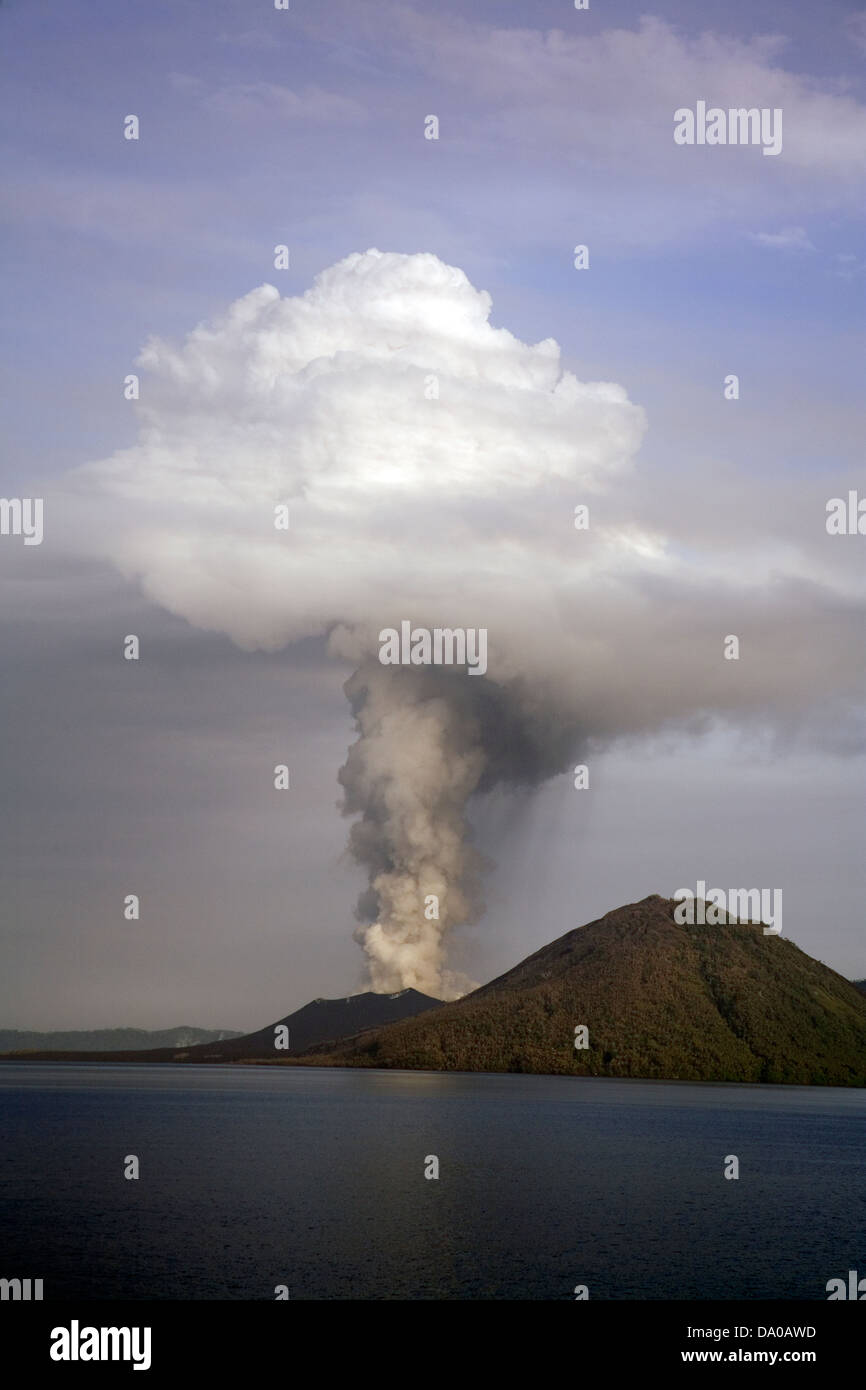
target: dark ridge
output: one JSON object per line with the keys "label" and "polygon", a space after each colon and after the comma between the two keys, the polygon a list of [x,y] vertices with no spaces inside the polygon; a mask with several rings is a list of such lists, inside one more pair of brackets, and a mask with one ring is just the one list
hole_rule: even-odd
{"label": "dark ridge", "polygon": [[99,1052],[119,1050],[132,1051],[159,1048],[180,1048],[229,1040],[242,1036],[237,1030],[212,1030],[183,1026],[155,1031],[131,1028],[40,1032],[19,1030],[0,1030],[0,1053],[30,1051],[58,1051]]}
{"label": "dark ridge", "polygon": [[[134,1061],[142,1063],[181,1061],[197,1063],[284,1059],[317,1044],[335,1045],[367,1029],[379,1027],[439,1007],[442,1002],[410,988],[390,995],[368,992],[336,999],[316,999],[276,1023],[253,1033],[191,1046],[95,1051],[55,1049],[17,1053],[17,1059],[44,1060]],[[275,1047],[276,1029],[282,1025],[289,1029],[289,1049],[278,1051]]]}

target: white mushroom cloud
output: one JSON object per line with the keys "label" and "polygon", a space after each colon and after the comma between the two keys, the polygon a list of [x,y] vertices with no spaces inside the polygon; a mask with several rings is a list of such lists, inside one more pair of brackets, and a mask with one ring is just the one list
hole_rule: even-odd
{"label": "white mushroom cloud", "polygon": [[[815,584],[768,580],[748,595],[682,556],[679,541],[648,533],[629,508],[629,479],[645,427],[644,414],[615,383],[582,383],[563,367],[554,340],[528,345],[490,322],[491,298],[434,255],[369,252],[349,256],[320,274],[306,294],[286,299],[266,284],[233,303],[223,317],[193,330],[180,347],[152,339],[141,353],[140,439],[131,447],[68,475],[67,500],[88,510],[80,529],[155,601],[201,628],[227,633],[242,649],[275,651],[317,633],[358,668],[346,685],[359,734],[340,773],[353,853],[369,877],[356,911],[372,989],[389,992],[410,986],[446,998],[472,985],[448,966],[449,937],[482,914],[480,865],[466,817],[471,798],[499,785],[535,785],[565,770],[581,752],[619,737],[726,716],[791,721],[829,698],[849,704],[856,675],[849,647],[860,612]],[[414,626],[487,629],[487,674],[470,676],[466,668],[381,665],[378,633],[407,620]],[[742,637],[744,660],[724,662],[721,643],[731,631]],[[806,610],[815,612],[816,635],[810,646],[797,636]],[[575,530],[574,507],[590,505],[590,529]],[[288,506],[289,529],[275,527],[275,508]]]}

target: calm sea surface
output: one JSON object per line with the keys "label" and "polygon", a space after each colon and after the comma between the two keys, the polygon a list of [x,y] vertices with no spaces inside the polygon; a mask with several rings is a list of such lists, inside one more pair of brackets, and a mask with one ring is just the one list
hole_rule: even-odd
{"label": "calm sea surface", "polygon": [[[0,1064],[0,1277],[44,1278],[45,1298],[273,1299],[275,1285],[288,1285],[291,1299],[570,1299],[577,1284],[587,1284],[591,1299],[826,1299],[826,1281],[855,1269],[866,1276],[866,1091],[539,1077],[281,1068]],[[141,1163],[138,1182],[123,1178],[124,1158],[134,1153]],[[739,1181],[723,1178],[726,1155],[739,1157]],[[424,1179],[426,1156],[439,1157],[439,1181]]]}

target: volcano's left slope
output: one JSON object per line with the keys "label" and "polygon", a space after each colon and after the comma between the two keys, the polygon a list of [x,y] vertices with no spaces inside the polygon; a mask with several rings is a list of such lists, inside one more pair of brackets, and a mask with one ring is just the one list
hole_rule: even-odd
{"label": "volcano's left slope", "polygon": [[[318,998],[273,1024],[253,1033],[191,1047],[109,1052],[35,1051],[6,1054],[8,1060],[50,1060],[100,1062],[224,1062],[281,1060],[314,1046],[332,1043],[336,1045],[365,1031],[410,1018],[441,1005],[441,1001],[410,988],[394,994],[363,993],[336,999]],[[288,1028],[288,1048],[277,1050],[275,1043],[278,1028]]]}

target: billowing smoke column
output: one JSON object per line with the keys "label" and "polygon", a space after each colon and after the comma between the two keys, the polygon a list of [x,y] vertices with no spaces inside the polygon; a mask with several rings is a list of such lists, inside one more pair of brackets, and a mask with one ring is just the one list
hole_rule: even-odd
{"label": "billowing smoke column", "polygon": [[340,774],[347,814],[361,813],[350,834],[351,852],[368,871],[370,886],[359,902],[358,915],[364,924],[356,934],[366,953],[373,989],[385,992],[410,986],[443,997],[455,997],[473,986],[471,980],[444,966],[448,934],[454,927],[477,921],[483,909],[480,887],[481,859],[471,841],[466,808],[472,794],[503,783],[532,785],[561,770],[577,742],[574,730],[555,736],[534,722],[516,687],[469,678],[465,669],[388,667],[369,660],[346,684],[360,734]]}
{"label": "billowing smoke column", "polygon": [[347,813],[361,813],[350,833],[350,848],[369,873],[370,887],[359,902],[358,913],[365,923],[356,934],[366,953],[372,987],[384,993],[410,986],[434,995],[461,994],[470,983],[444,971],[447,933],[455,926],[475,921],[480,914],[479,863],[469,838],[465,811],[470,797],[477,789],[485,767],[481,725],[477,718],[426,672],[389,668],[368,661],[345,686],[355,713],[359,735],[340,774]]}
{"label": "billowing smoke column", "polygon": [[[759,658],[733,672],[721,668],[721,642],[738,607],[728,550],[716,574],[646,528],[627,485],[644,418],[618,385],[580,382],[562,367],[552,339],[530,346],[489,322],[490,299],[435,256],[366,252],[323,271],[307,294],[286,299],[265,285],[233,304],[221,320],[194,330],[180,349],[152,340],[142,352],[141,433],[137,445],[70,474],[63,500],[70,511],[69,531],[88,554],[104,552],[154,600],[200,627],[225,632],[242,648],[274,651],[317,633],[357,670],[346,686],[359,734],[340,773],[354,854],[370,879],[356,914],[373,988],[391,991],[411,985],[442,997],[457,994],[469,983],[447,970],[448,934],[481,914],[480,865],[466,822],[470,798],[498,785],[533,785],[560,772],[584,745],[722,714],[738,718],[802,704],[825,690],[828,665],[853,638],[839,624],[819,623],[808,647],[798,639],[807,595],[774,587],[749,599],[749,621]],[[458,666],[386,666],[379,661],[379,632],[408,620],[416,627],[487,630],[489,643],[486,675]],[[575,529],[575,507],[593,503],[589,530]],[[275,526],[276,511],[288,507],[289,528]]]}

